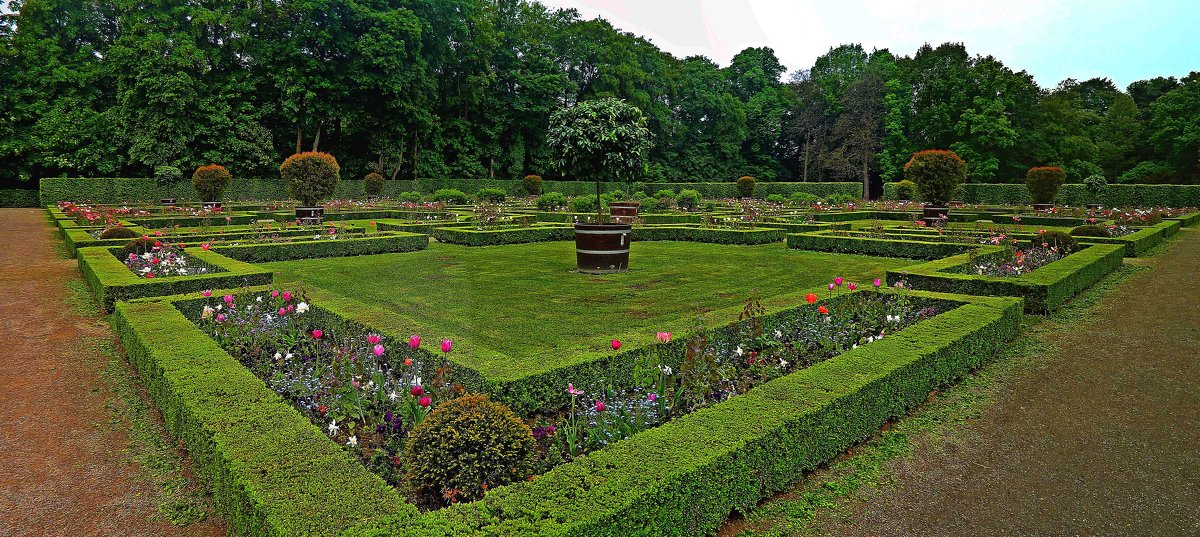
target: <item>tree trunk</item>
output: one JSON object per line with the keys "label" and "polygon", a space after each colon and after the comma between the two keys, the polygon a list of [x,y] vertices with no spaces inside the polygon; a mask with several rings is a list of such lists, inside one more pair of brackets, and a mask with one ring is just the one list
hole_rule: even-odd
{"label": "tree trunk", "polygon": [[807,141],[804,146],[802,172],[802,182],[808,182],[808,176],[809,156],[811,148],[811,141]]}
{"label": "tree trunk", "polygon": [[294,153],[298,153],[301,152],[302,145],[303,131],[303,127],[301,122],[297,122],[296,131],[296,138],[295,149]]}
{"label": "tree trunk", "polygon": [[489,175],[489,179],[493,179],[495,178],[494,173],[494,168],[495,162],[494,158],[489,158],[489,166],[488,171]]}
{"label": "tree trunk", "polygon": [[413,144],[413,148],[412,169],[412,179],[415,180],[417,179],[418,169],[419,145],[417,136],[414,136]]}
{"label": "tree trunk", "polygon": [[319,144],[322,132],[323,124],[323,120],[318,123],[318,125],[313,142],[312,151],[315,152],[319,150]]}
{"label": "tree trunk", "polygon": [[865,147],[860,155],[861,161],[863,189],[863,200],[865,201],[869,199],[869,175],[868,156]]}
{"label": "tree trunk", "polygon": [[603,217],[601,205],[601,190],[600,183],[598,180],[595,182],[596,190],[597,212],[598,218],[596,223],[599,224],[603,223]]}

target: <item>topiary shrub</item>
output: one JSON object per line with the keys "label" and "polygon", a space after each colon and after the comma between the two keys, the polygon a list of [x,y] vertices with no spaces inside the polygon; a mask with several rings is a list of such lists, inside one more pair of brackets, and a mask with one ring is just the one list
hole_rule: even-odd
{"label": "topiary shrub", "polygon": [[791,203],[798,205],[811,205],[819,201],[819,197],[813,194],[805,192],[794,192],[790,197]]}
{"label": "topiary shrub", "polygon": [[566,196],[559,192],[550,192],[542,195],[537,198],[535,203],[539,210],[544,211],[558,211],[568,207],[568,200]]}
{"label": "topiary shrub", "polygon": [[123,260],[131,254],[139,255],[150,251],[155,247],[156,239],[140,236],[127,243],[122,247],[122,258]]}
{"label": "topiary shrub", "polygon": [[422,200],[422,196],[420,192],[414,191],[408,192],[400,192],[399,198],[401,202],[416,203],[420,203]]}
{"label": "topiary shrub", "polygon": [[832,205],[849,204],[860,202],[861,199],[852,195],[841,193],[829,195],[825,198],[825,202]]}
{"label": "topiary shrub", "polygon": [[506,194],[503,190],[496,188],[484,188],[477,191],[475,195],[476,199],[482,202],[497,203],[503,203],[506,198]]}
{"label": "topiary shrub", "polygon": [[433,201],[453,205],[464,205],[468,203],[468,196],[463,192],[456,189],[440,189],[435,191],[432,197]]}
{"label": "topiary shrub", "polygon": [[1063,169],[1057,166],[1030,167],[1026,175],[1026,186],[1034,202],[1038,204],[1051,204],[1064,183],[1066,175]]}
{"label": "topiary shrub", "polygon": [[382,192],[384,184],[384,178],[381,174],[374,172],[370,172],[364,178],[364,187],[366,194],[373,196],[377,196]]}
{"label": "topiary shrub", "polygon": [[1088,177],[1083,180],[1083,184],[1094,200],[1099,200],[1104,193],[1106,192],[1108,185],[1106,178],[1100,174],[1096,174]]}
{"label": "topiary shrub", "polygon": [[675,198],[675,202],[678,207],[687,211],[694,211],[699,207],[702,201],[702,197],[699,191],[692,189],[683,189]]}
{"label": "topiary shrub", "polygon": [[1091,224],[1087,224],[1076,227],[1070,231],[1070,235],[1074,237],[1110,237],[1110,232],[1106,226]]}
{"label": "topiary shrub", "polygon": [[217,202],[221,201],[222,196],[232,179],[230,172],[221,165],[212,164],[199,167],[194,171],[192,179],[194,188],[203,202]]}
{"label": "topiary shrub", "polygon": [[770,203],[777,204],[783,204],[787,199],[781,194],[771,194],[766,197],[766,201]]}
{"label": "topiary shrub", "polygon": [[571,211],[574,212],[584,213],[596,211],[596,198],[589,196],[577,196],[571,199],[570,204]]}
{"label": "topiary shrub", "polygon": [[525,176],[523,179],[523,185],[526,191],[530,195],[540,195],[543,191],[543,181],[540,176],[531,174]]}
{"label": "topiary shrub", "polygon": [[905,179],[900,181],[896,184],[896,195],[899,200],[917,200],[919,194],[917,186],[913,181]]}
{"label": "topiary shrub", "polygon": [[315,207],[324,199],[333,194],[340,177],[340,167],[336,159],[331,154],[320,152],[301,152],[288,157],[281,165],[279,169],[282,178],[288,185],[291,195],[307,207]]}
{"label": "topiary shrub", "polygon": [[158,186],[165,186],[173,184],[182,180],[182,173],[179,168],[172,166],[156,166],[154,172],[154,177]]}
{"label": "topiary shrub", "polygon": [[1036,248],[1045,245],[1048,247],[1057,247],[1060,251],[1068,253],[1074,251],[1077,245],[1077,241],[1069,234],[1061,231],[1053,230],[1041,231],[1038,236],[1031,240],[1031,246]]}
{"label": "topiary shrub", "polygon": [[966,177],[966,164],[954,151],[944,150],[925,150],[914,153],[904,167],[906,178],[914,182],[923,200],[934,206],[945,206]]}
{"label": "topiary shrub", "polygon": [[736,184],[740,197],[746,198],[752,196],[755,188],[756,182],[755,176],[744,175],[736,179]]}
{"label": "topiary shrub", "polygon": [[413,430],[406,447],[406,478],[412,489],[422,500],[434,505],[477,500],[488,490],[526,479],[532,473],[535,444],[531,429],[505,405],[492,401],[486,395],[466,395],[440,405]]}
{"label": "topiary shrub", "polygon": [[98,239],[129,239],[141,237],[141,234],[121,225],[117,225],[106,229],[99,235]]}

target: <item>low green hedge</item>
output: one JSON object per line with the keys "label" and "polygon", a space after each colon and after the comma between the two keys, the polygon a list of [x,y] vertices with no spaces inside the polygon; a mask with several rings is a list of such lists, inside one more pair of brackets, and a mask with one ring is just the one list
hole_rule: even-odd
{"label": "low green hedge", "polygon": [[938,259],[962,253],[977,248],[979,245],[946,242],[935,240],[903,240],[842,235],[838,235],[830,232],[809,232],[811,233],[788,234],[786,238],[788,248],[813,251],[919,259]]}
{"label": "low green hedge", "polygon": [[155,278],[143,278],[136,275],[113,253],[120,248],[80,248],[77,252],[79,268],[97,301],[107,311],[111,311],[117,301],[145,297],[165,296],[199,291],[211,288],[233,288],[256,285],[271,284],[273,273],[198,247],[186,248],[185,252],[194,258],[215,267],[220,271],[206,274]]}
{"label": "low green hedge", "polygon": [[389,231],[388,235],[271,243],[232,245],[215,245],[210,248],[223,256],[250,263],[281,261],[300,259],[342,257],[388,253],[412,252],[425,249],[428,245],[429,235]]}
{"label": "low green hedge", "polygon": [[632,231],[632,241],[683,241],[707,243],[738,245],[752,245],[774,243],[784,241],[787,231],[771,226],[766,226],[753,229],[736,229],[708,228],[684,226],[635,226]]}
{"label": "low green hedge", "polygon": [[[698,214],[640,214],[638,218],[645,224],[698,224],[702,222],[702,216]],[[594,220],[594,213],[546,212],[533,212],[538,222],[561,223],[590,222]]]}
{"label": "low green hedge", "polygon": [[175,226],[186,227],[195,227],[206,226],[219,227],[223,225],[244,225],[253,223],[258,220],[258,216],[254,214],[239,213],[230,211],[225,211],[207,217],[167,215],[163,216],[135,217],[129,220],[144,227],[153,229],[158,228],[167,228]]}
{"label": "low green hedge", "polygon": [[[229,242],[254,238],[263,235],[267,231],[246,231],[242,225],[237,227],[238,231],[225,231],[223,226],[217,226],[208,231],[195,231],[179,232],[163,237],[162,240],[174,243],[184,243],[190,245],[206,242]],[[131,239],[96,239],[85,229],[73,228],[64,230],[64,240],[69,256],[75,257],[77,249],[87,247],[109,247],[125,245]],[[325,228],[315,229],[293,229],[282,228],[268,232],[279,237],[293,237],[311,235],[323,232]],[[360,228],[342,227],[338,232],[353,235],[362,235],[365,231]],[[144,235],[152,235],[154,231],[132,224],[129,228]]]}
{"label": "low green hedge", "polygon": [[546,226],[532,226],[534,227],[491,230],[479,230],[472,228],[448,227],[437,227],[431,230],[430,234],[440,242],[469,246],[487,246],[555,241],[574,240],[574,229],[570,227]]}
{"label": "low green hedge", "polygon": [[[1104,193],[1097,197],[1088,192],[1084,184],[1067,184],[1062,186],[1054,201],[1059,205],[1082,206],[1091,203],[1100,203],[1107,207],[1200,207],[1200,185],[1171,185],[1165,184],[1141,185],[1109,184]],[[969,203],[1020,205],[1029,204],[1032,200],[1024,184],[1001,184],[970,183],[962,185],[959,199]],[[896,183],[884,183],[884,200],[896,200]]]}
{"label": "low green hedge", "polygon": [[[1122,264],[1126,245],[1097,244],[1083,249],[1064,258],[1017,277],[996,277],[950,272],[948,270],[967,265],[971,260],[967,253],[887,272],[887,280],[890,285],[903,279],[910,288],[945,292],[991,296],[1014,296],[1024,298],[1026,311],[1033,313],[1048,313],[1056,310],[1081,291],[1089,287]],[[998,251],[994,246],[979,249],[985,255]]]}
{"label": "low green hedge", "polygon": [[39,190],[25,189],[0,189],[0,208],[37,208],[41,206],[39,194]]}
{"label": "low green hedge", "polygon": [[1180,220],[1182,227],[1189,227],[1196,224],[1196,223],[1200,222],[1200,212],[1193,212],[1177,217],[1167,218],[1167,220]]}
{"label": "low green hedge", "polygon": [[686,536],[712,534],[732,511],[748,512],[762,499],[788,488],[807,473],[877,431],[881,425],[922,403],[930,392],[963,377],[1001,349],[1021,329],[1021,300],[917,293],[963,304],[886,338],[757,387],[747,393],[687,415],[556,468],[536,479],[493,490],[481,501],[458,505],[415,518],[402,516],[365,523],[345,533],[345,537],[494,535],[551,535],[596,536],[657,535]]}
{"label": "low green hedge", "polygon": [[187,449],[196,472],[211,489],[215,507],[227,519],[231,535],[335,535],[358,523],[388,514],[394,521],[417,515],[417,509],[403,502],[396,491],[350,456],[187,319],[168,301],[146,301],[133,303],[122,302],[116,305],[113,326],[129,358],[161,413],[165,429]]}

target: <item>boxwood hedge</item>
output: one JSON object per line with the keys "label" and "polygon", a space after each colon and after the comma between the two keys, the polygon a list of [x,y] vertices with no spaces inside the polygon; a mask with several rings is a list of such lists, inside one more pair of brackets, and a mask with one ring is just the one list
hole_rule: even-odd
{"label": "boxwood hedge", "polygon": [[425,249],[428,245],[429,235],[401,232],[389,232],[385,235],[270,243],[233,245],[215,245],[210,249],[227,257],[241,261],[252,263],[314,258],[342,257],[388,253],[410,252]]}
{"label": "boxwood hedge", "polygon": [[197,247],[186,248],[185,252],[190,256],[219,270],[205,274],[154,278],[150,279],[137,276],[113,253],[120,248],[93,247],[79,249],[77,253],[79,268],[97,301],[107,311],[111,311],[117,301],[145,297],[165,296],[223,287],[232,288],[272,283],[273,275],[270,271]]}

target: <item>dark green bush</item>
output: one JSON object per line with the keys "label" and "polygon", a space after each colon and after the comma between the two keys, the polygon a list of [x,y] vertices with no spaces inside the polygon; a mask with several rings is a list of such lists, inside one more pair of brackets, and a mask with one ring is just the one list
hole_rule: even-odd
{"label": "dark green bush", "polygon": [[917,200],[919,195],[917,186],[913,181],[905,179],[898,182],[896,186],[897,187],[897,191],[896,195],[899,200]]}
{"label": "dark green bush", "polygon": [[172,166],[156,166],[154,172],[154,176],[156,183],[160,186],[165,186],[174,184],[182,180],[182,173],[179,168]]}
{"label": "dark green bush", "polygon": [[384,184],[384,178],[381,174],[374,172],[370,172],[364,178],[364,189],[366,193],[371,196],[377,196],[382,192]]}
{"label": "dark green bush", "polygon": [[674,199],[676,196],[676,191],[669,189],[660,189],[651,196],[657,199],[670,198]]}
{"label": "dark green bush", "polygon": [[453,205],[464,205],[468,203],[468,196],[460,190],[454,189],[440,189],[433,193],[432,201]]}
{"label": "dark green bush", "polygon": [[549,192],[539,196],[536,200],[536,204],[539,210],[544,211],[557,211],[566,208],[568,204],[568,200],[565,195],[559,192]]}
{"label": "dark green bush", "polygon": [[525,176],[522,181],[522,183],[526,191],[530,195],[538,195],[542,194],[543,188],[543,181],[540,176],[531,174]]}
{"label": "dark green bush", "polygon": [[126,227],[119,225],[105,229],[99,236],[99,239],[131,239],[141,237],[141,234]]}
{"label": "dark green bush", "polygon": [[227,169],[220,165],[213,164],[199,167],[195,171],[192,179],[194,188],[204,202],[220,202],[222,196],[232,179],[231,175]]}
{"label": "dark green bush", "polygon": [[1148,184],[1167,183],[1171,182],[1172,177],[1175,172],[1172,166],[1160,162],[1152,161],[1143,161],[1117,178],[1116,182],[1124,184]]}
{"label": "dark green bush", "polygon": [[1049,230],[1038,233],[1038,236],[1031,240],[1031,247],[1042,247],[1043,243],[1051,247],[1057,247],[1060,251],[1067,252],[1072,252],[1076,250],[1077,242],[1073,236],[1065,232],[1054,230]]}
{"label": "dark green bush", "polygon": [[737,178],[736,183],[739,195],[744,198],[752,196],[755,188],[756,182],[755,177],[747,175]]}
{"label": "dark green bush", "polygon": [[503,190],[495,188],[484,188],[477,191],[475,195],[476,199],[482,202],[499,203],[503,203],[506,198],[506,194]]}
{"label": "dark green bush", "polygon": [[1057,166],[1030,167],[1026,175],[1026,186],[1034,202],[1040,204],[1047,204],[1052,203],[1059,190],[1065,181],[1066,174],[1064,170]]}
{"label": "dark green bush", "polygon": [[1076,237],[1109,237],[1110,235],[1108,228],[1101,225],[1088,224],[1079,226],[1070,231],[1070,235]]}
{"label": "dark green bush", "polygon": [[431,504],[478,500],[487,490],[523,480],[531,474],[535,444],[530,428],[505,405],[491,400],[485,395],[466,395],[438,406],[414,429],[406,447],[407,479],[414,491]]}
{"label": "dark green bush", "polygon": [[689,211],[694,211],[699,207],[702,201],[702,197],[699,191],[692,189],[685,189],[680,191],[678,195],[675,198],[676,205],[680,208]]}
{"label": "dark green bush", "polygon": [[156,239],[144,237],[138,237],[125,244],[122,248],[122,261],[131,254],[135,254],[139,255],[143,253],[148,252],[155,247]]}
{"label": "dark green bush", "polygon": [[420,203],[422,200],[422,196],[420,192],[414,191],[409,191],[407,192],[401,192],[399,196],[400,201],[404,202],[415,203]]}
{"label": "dark green bush", "polygon": [[946,205],[966,176],[966,164],[955,152],[947,150],[925,150],[914,153],[904,167],[906,178],[915,182],[923,200],[933,205],[942,206]]}
{"label": "dark green bush", "polygon": [[[595,197],[584,195],[573,197],[570,203],[571,210],[574,212],[584,213],[596,211],[596,201]],[[602,198],[602,204],[604,201]]]}
{"label": "dark green bush", "polygon": [[321,201],[333,194],[340,178],[340,167],[336,159],[331,154],[320,152],[302,152],[290,156],[280,165],[279,170],[282,178],[288,185],[290,194],[304,206],[311,207],[317,206]]}
{"label": "dark green bush", "polygon": [[781,204],[785,203],[786,199],[782,194],[771,194],[766,197],[766,201],[770,203],[777,204]]}
{"label": "dark green bush", "polygon": [[1083,180],[1083,183],[1086,189],[1093,197],[1093,199],[1099,199],[1107,189],[1108,185],[1106,178],[1101,174],[1096,174],[1088,177]]}
{"label": "dark green bush", "polygon": [[847,194],[832,194],[834,195],[827,196],[825,200],[827,204],[843,204],[856,203],[862,200],[858,197]]}
{"label": "dark green bush", "polygon": [[815,203],[821,199],[813,194],[805,192],[795,192],[791,195],[790,199],[793,204],[802,205],[810,205]]}

